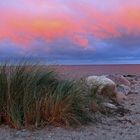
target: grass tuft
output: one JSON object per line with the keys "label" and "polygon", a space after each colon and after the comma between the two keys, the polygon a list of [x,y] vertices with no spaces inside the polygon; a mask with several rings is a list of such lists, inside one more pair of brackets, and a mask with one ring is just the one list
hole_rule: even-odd
{"label": "grass tuft", "polygon": [[7,124],[12,127],[19,129],[23,127],[30,127],[28,126],[38,127],[47,125],[62,126],[76,126],[85,124],[93,121],[93,113],[102,112],[102,108],[101,103],[105,100],[106,96],[109,98],[113,98],[114,93],[112,93],[108,87],[103,89],[103,91],[100,95],[98,92],[98,87],[94,87],[92,88],[87,85],[84,79],[77,81],[64,80],[60,79],[55,71],[48,68],[43,68],[42,66],[25,62],[20,62],[15,65],[7,63],[0,66],[0,124]]}
{"label": "grass tuft", "polygon": [[[48,69],[44,70],[38,65],[36,65],[25,63],[21,63],[17,65],[11,65],[7,64],[0,66],[0,123],[5,123],[13,127],[18,129],[32,125],[36,127],[43,125],[49,124],[57,126],[70,126],[81,125],[86,123],[92,121],[91,114],[88,107],[88,99],[85,93],[85,89],[82,85],[75,81],[60,80],[55,72]],[[94,98],[96,97],[91,97]]]}

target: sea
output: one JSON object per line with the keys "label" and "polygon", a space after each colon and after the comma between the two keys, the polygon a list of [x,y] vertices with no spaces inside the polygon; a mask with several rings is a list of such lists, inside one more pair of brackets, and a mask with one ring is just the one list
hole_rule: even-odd
{"label": "sea", "polygon": [[114,74],[131,75],[140,75],[140,64],[111,64],[107,65],[108,64],[104,65],[59,65],[55,66],[56,70],[64,77],[71,78],[78,78],[87,76],[92,75],[101,75]]}

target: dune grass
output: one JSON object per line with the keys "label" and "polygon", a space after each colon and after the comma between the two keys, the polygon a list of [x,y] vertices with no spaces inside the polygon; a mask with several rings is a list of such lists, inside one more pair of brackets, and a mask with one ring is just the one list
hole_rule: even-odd
{"label": "dune grass", "polygon": [[[59,80],[58,76],[54,71],[47,69],[43,72],[42,69],[39,65],[29,65],[22,63],[19,64],[14,66],[12,65],[2,65],[0,68],[0,123],[4,123],[10,126],[18,129],[23,127],[27,127],[31,125],[35,127],[43,126],[49,124],[49,125],[62,126],[62,125],[67,126],[72,126],[84,124],[92,121],[91,113],[88,105],[89,103],[89,98],[85,92],[85,88],[77,82],[75,81],[63,80]],[[92,96],[91,100],[92,99],[97,97]]]}

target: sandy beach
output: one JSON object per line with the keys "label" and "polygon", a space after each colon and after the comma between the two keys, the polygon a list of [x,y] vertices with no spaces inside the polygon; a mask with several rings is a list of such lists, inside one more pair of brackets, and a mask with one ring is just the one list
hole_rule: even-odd
{"label": "sandy beach", "polygon": [[12,129],[7,126],[2,125],[0,128],[0,140],[114,140],[121,140],[119,139],[128,140],[139,140],[140,138],[140,86],[140,76],[131,76],[133,77],[128,77],[131,82],[131,87],[132,93],[127,95],[127,99],[123,103],[124,108],[128,109],[130,111],[121,115],[120,115],[119,111],[118,114],[109,116],[98,114],[97,115],[96,123],[84,126],[82,126],[78,128],[64,128],[48,126],[45,128],[41,128],[37,130],[28,130],[24,129],[22,130],[18,130]]}

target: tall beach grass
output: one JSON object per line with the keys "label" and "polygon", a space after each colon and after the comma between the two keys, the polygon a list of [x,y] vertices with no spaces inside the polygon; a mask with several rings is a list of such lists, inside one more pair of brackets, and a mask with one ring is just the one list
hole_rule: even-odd
{"label": "tall beach grass", "polygon": [[[7,64],[1,65],[0,70],[0,123],[2,124],[4,123],[10,126],[18,129],[23,127],[27,127],[31,125],[36,127],[43,126],[49,124],[49,125],[62,126],[62,125],[67,126],[72,126],[84,124],[92,121],[91,113],[89,107],[90,100],[88,94],[84,93],[88,90],[76,81],[62,80],[59,79],[57,74],[53,71],[48,69],[42,70],[41,66],[33,64],[27,65],[29,64],[23,62],[16,65],[11,65]],[[93,94],[90,99],[96,98]]]}

